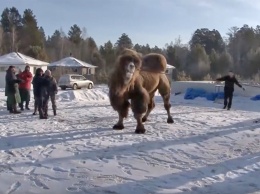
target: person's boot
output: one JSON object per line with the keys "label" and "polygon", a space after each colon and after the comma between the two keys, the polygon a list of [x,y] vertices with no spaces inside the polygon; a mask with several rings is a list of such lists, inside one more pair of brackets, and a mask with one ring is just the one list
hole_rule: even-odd
{"label": "person's boot", "polygon": [[29,105],[29,101],[26,101],[26,105],[25,106],[26,110],[30,110]]}
{"label": "person's boot", "polygon": [[10,104],[9,106],[8,102],[6,102],[7,106],[7,111],[10,111],[11,109]]}
{"label": "person's boot", "polygon": [[14,112],[15,111],[11,108],[9,108],[9,113],[13,114]]}
{"label": "person's boot", "polygon": [[226,109],[226,105],[222,108],[225,109]]}
{"label": "person's boot", "polygon": [[44,115],[39,117],[41,119],[46,119],[48,118]]}
{"label": "person's boot", "polygon": [[39,118],[42,119],[47,119],[47,118],[44,114],[42,109],[39,109]]}
{"label": "person's boot", "polygon": [[9,113],[13,113],[13,109],[11,105],[8,103],[7,104],[7,111],[8,109]]}
{"label": "person's boot", "polygon": [[48,107],[45,107],[44,114],[45,117],[48,118]]}
{"label": "person's boot", "polygon": [[56,113],[56,109],[53,109],[53,113],[55,117],[57,114]]}
{"label": "person's boot", "polygon": [[23,103],[21,103],[23,102],[19,103],[20,110],[23,111],[24,111]]}
{"label": "person's boot", "polygon": [[16,114],[20,114],[22,112],[17,110],[17,106],[15,105],[11,106],[13,107],[13,113]]}
{"label": "person's boot", "polygon": [[35,102],[34,106],[34,110],[33,115],[37,115],[37,109],[38,107]]}

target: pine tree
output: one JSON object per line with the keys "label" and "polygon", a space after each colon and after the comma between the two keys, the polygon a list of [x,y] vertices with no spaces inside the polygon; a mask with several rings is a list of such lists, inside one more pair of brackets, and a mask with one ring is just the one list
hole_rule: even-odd
{"label": "pine tree", "polygon": [[115,46],[118,51],[119,51],[125,48],[130,48],[130,50],[133,46],[133,45],[132,41],[127,34],[123,33],[119,38],[116,43]]}

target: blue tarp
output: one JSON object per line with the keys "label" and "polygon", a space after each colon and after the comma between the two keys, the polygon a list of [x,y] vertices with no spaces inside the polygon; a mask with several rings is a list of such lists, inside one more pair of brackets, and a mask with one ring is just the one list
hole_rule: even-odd
{"label": "blue tarp", "polygon": [[217,98],[220,99],[224,99],[224,92],[217,92],[219,93],[215,93],[217,94]]}
{"label": "blue tarp", "polygon": [[257,95],[253,97],[250,99],[254,101],[260,100],[260,95]]}
{"label": "blue tarp", "polygon": [[217,95],[216,93],[207,93],[207,97],[206,95],[207,100],[214,101],[216,99]]}
{"label": "blue tarp", "polygon": [[207,94],[206,90],[199,88],[187,88],[184,98],[185,99],[191,99],[191,100],[196,98],[197,97],[206,97],[206,92]]}
{"label": "blue tarp", "polygon": [[205,90],[201,88],[188,88],[186,91],[184,98],[184,99],[191,100],[195,99],[197,97],[204,97],[208,100],[213,101],[217,98],[219,99],[223,99],[224,97],[224,92],[218,92],[216,93],[212,92],[208,92]]}

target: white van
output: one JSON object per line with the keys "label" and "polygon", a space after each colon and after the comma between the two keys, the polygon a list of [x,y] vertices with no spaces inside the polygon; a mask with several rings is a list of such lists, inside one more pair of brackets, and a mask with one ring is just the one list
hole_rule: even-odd
{"label": "white van", "polygon": [[71,88],[75,90],[78,89],[85,88],[92,89],[94,85],[95,84],[91,81],[86,79],[84,76],[75,74],[64,74],[66,75],[62,75],[59,80],[58,85],[62,90],[66,90],[66,88]]}

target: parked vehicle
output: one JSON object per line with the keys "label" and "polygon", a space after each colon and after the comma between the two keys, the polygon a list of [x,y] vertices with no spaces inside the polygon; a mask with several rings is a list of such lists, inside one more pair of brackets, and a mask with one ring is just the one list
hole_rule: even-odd
{"label": "parked vehicle", "polygon": [[92,89],[94,85],[95,84],[91,81],[86,79],[84,76],[75,74],[64,74],[66,75],[62,75],[59,80],[58,85],[62,90],[66,90],[66,88],[72,88],[74,90],[84,88]]}

